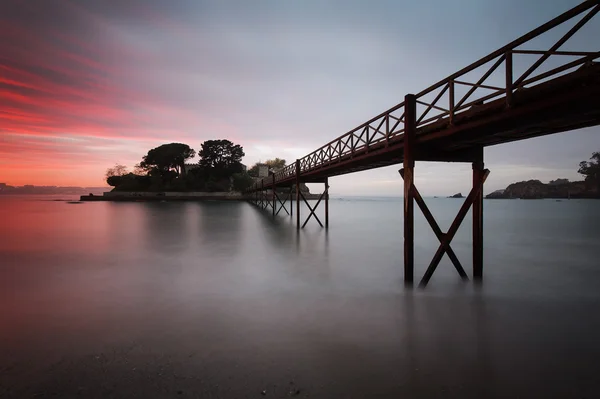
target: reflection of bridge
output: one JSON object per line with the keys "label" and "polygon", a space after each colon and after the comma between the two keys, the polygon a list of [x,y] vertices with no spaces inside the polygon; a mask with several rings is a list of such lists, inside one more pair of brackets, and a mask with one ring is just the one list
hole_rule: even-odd
{"label": "reflection of bridge", "polygon": [[[273,189],[280,187],[295,187],[297,228],[300,228],[300,202],[303,197],[299,189],[300,182],[324,183],[325,217],[328,226],[328,177],[402,163],[404,168],[400,171],[404,181],[404,275],[406,283],[413,284],[414,219],[414,201],[419,206],[440,241],[440,245],[421,282],[425,286],[446,252],[462,278],[467,279],[467,275],[449,244],[471,206],[473,206],[473,275],[476,280],[482,279],[483,263],[483,183],[490,172],[483,167],[483,147],[597,125],[600,120],[600,65],[596,61],[600,56],[595,38],[593,50],[581,51],[582,45],[572,37],[600,11],[600,0],[591,0],[583,3],[494,52],[415,95],[407,94],[403,102],[364,123],[251,187],[246,194],[255,202],[272,208],[274,217],[284,203]],[[473,187],[448,231],[443,234],[413,183],[413,168],[417,161],[470,162],[473,166]],[[527,48],[541,35],[554,33],[563,28],[566,32],[548,50],[540,51]],[[319,200],[302,226],[313,216]]]}

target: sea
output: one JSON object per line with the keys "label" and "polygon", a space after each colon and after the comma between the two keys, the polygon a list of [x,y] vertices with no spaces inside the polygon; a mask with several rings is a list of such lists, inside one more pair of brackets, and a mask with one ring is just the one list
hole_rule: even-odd
{"label": "sea", "polygon": [[[277,216],[246,202],[100,202],[70,203],[76,196],[0,196],[0,398],[82,398],[288,398],[600,398],[600,200],[484,200],[484,283],[462,282],[449,259],[445,256],[425,289],[403,286],[403,198],[361,197],[331,197],[329,229],[324,229],[312,217],[300,231],[283,208]],[[419,281],[440,243],[417,208],[415,212],[415,279]],[[471,217],[469,213],[450,245],[471,277],[472,273]],[[449,228],[463,199],[425,198],[443,231]],[[310,212],[303,203],[301,213],[303,222]],[[315,215],[324,222],[322,202]]]}

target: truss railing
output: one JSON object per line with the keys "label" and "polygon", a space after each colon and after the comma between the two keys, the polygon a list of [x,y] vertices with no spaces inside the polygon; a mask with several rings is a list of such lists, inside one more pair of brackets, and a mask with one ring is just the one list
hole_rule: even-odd
{"label": "truss railing", "polygon": [[[479,105],[504,98],[506,107],[512,106],[514,92],[528,88],[571,72],[575,69],[600,58],[600,51],[582,51],[560,50],[568,43],[572,44],[572,37],[600,11],[600,0],[588,0],[479,60],[416,94],[417,110],[417,129],[442,121],[452,126],[457,115]],[[337,162],[389,146],[391,142],[398,143],[404,132],[404,101],[321,147],[300,159],[300,170],[296,172],[296,164],[291,164],[276,172],[275,178],[269,177],[254,184],[248,191],[254,191],[269,187],[274,183],[292,180],[298,172],[302,174],[313,172]],[[564,26],[570,21],[576,23],[547,50],[534,50],[523,47],[541,35],[560,26]],[[522,57],[521,62],[516,62],[516,58],[523,56],[539,56],[533,60]],[[523,73],[517,74],[517,69],[524,69]]]}

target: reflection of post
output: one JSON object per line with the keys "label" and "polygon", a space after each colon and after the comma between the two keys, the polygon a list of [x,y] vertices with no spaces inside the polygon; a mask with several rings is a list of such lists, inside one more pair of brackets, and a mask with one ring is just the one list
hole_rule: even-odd
{"label": "reflection of post", "polygon": [[326,177],[325,180],[325,227],[328,228],[329,226],[329,191],[328,177]]}
{"label": "reflection of post", "polygon": [[[473,204],[473,273],[474,281],[482,281],[483,273],[483,189],[481,189],[475,197]],[[472,163],[473,175],[472,183],[474,188],[479,185],[483,185],[484,163],[483,147],[477,149],[477,156],[475,162]]]}
{"label": "reflection of post", "polygon": [[414,212],[413,189],[415,157],[414,156],[414,144],[416,132],[416,97],[411,94],[405,95],[404,138],[404,157],[403,161],[404,171],[404,276],[405,284],[412,285],[414,276]]}
{"label": "reflection of post", "polygon": [[297,229],[300,229],[300,160],[296,160],[296,213]]}
{"label": "reflection of post", "polygon": [[277,197],[276,195],[275,178],[275,174],[273,174],[272,177],[272,214],[273,218],[275,218],[276,212],[277,203],[276,202]]}

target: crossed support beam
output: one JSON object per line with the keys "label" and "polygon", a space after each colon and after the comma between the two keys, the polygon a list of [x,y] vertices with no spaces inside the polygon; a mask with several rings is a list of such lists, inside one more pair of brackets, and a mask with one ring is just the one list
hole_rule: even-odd
{"label": "crossed support beam", "polygon": [[[300,228],[304,228],[313,215],[314,217],[321,227],[329,228],[329,213],[328,211],[329,193],[328,194],[329,186],[326,178],[325,185],[325,190],[321,193],[317,202],[313,208],[310,204],[306,199],[303,193],[297,187],[300,196],[306,205],[310,212],[308,216]],[[324,198],[325,200],[325,226],[321,221],[315,212],[319,205]],[[298,212],[297,226],[298,230],[300,227],[299,223],[300,219],[300,213]]]}
{"label": "crossed support beam", "polygon": [[[264,181],[261,181],[261,187],[254,191],[251,198],[252,202],[263,210],[271,208],[272,217],[274,218],[280,214],[282,210],[289,216],[293,217],[294,210],[293,203],[293,192],[295,188],[296,214],[296,221],[297,229],[304,228],[311,218],[314,218],[321,227],[329,228],[329,185],[327,177],[315,181],[314,179],[308,182],[314,183],[317,182],[324,183],[325,189],[320,195],[316,203],[313,207],[301,190],[301,186],[303,180],[298,172],[293,186],[286,187],[289,191],[282,193],[278,193],[276,184],[275,175],[272,175],[272,183],[267,190],[264,186]],[[316,213],[317,209],[322,202],[324,202],[325,210],[325,218],[323,223]],[[305,220],[301,224],[301,204],[304,203],[308,209],[309,213]],[[296,170],[300,170],[299,161],[296,161]],[[289,211],[287,206],[289,201]]]}
{"label": "crossed support beam", "polygon": [[450,245],[453,239],[470,208],[473,207],[473,277],[475,281],[481,281],[483,276],[483,185],[491,171],[484,169],[483,154],[483,147],[479,148],[467,157],[472,162],[473,174],[473,180],[471,189],[448,231],[443,233],[414,183],[414,168],[416,156],[416,103],[414,95],[406,95],[405,102],[404,168],[398,171],[404,180],[404,279],[406,285],[412,286],[414,279],[414,202],[416,202],[439,241],[440,244],[419,284],[423,288],[427,285],[445,253],[448,255],[459,275],[464,280],[468,280],[467,274]]}
{"label": "crossed support beam", "polygon": [[[481,176],[477,182],[474,181],[474,185],[465,200],[449,229],[446,233],[442,231],[426,204],[419,191],[413,183],[411,189],[412,196],[422,212],[440,243],[440,244],[419,284],[420,287],[425,287],[429,281],[445,253],[448,255],[458,273],[463,280],[468,280],[468,276],[456,255],[450,245],[451,242],[458,230],[472,205],[473,207],[473,221],[474,225],[473,232],[473,275],[475,280],[482,280],[483,265],[482,216],[481,212],[482,208],[477,202],[482,192],[483,185],[489,174],[489,170],[485,169],[482,174],[476,173]],[[412,278],[414,264],[405,264],[405,268],[410,267],[408,273]],[[400,169],[400,174],[404,179],[404,169]],[[406,282],[412,283],[412,280]]]}

